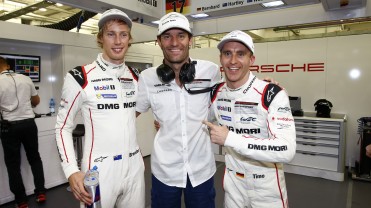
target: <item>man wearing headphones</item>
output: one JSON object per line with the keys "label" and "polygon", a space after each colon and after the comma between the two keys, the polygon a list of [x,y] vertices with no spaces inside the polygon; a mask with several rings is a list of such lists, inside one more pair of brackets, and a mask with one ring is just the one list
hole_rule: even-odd
{"label": "man wearing headphones", "polygon": [[21,157],[20,150],[22,144],[24,148],[30,165],[34,179],[36,199],[37,202],[43,202],[46,200],[44,183],[45,183],[42,163],[38,149],[38,130],[34,118],[35,116],[31,106],[39,105],[40,99],[34,85],[30,78],[21,74],[16,74],[10,67],[6,60],[0,56],[0,106],[1,128],[1,140],[4,151],[4,158],[8,173],[10,189],[15,196],[15,200],[18,208],[28,208],[28,202],[20,170]]}
{"label": "man wearing headphones", "polygon": [[172,12],[162,17],[159,22],[157,41],[163,52],[164,58],[162,65],[144,70],[139,79],[138,87],[139,91],[136,110],[138,115],[151,108],[155,118],[161,126],[155,137],[154,145],[151,157],[152,183],[152,191],[151,195],[153,208],[176,208],[181,207],[181,198],[183,191],[186,207],[214,208],[215,193],[213,176],[216,170],[215,162],[207,129],[201,122],[207,118],[210,99],[209,88],[219,81],[221,76],[218,66],[212,62],[201,60],[196,60],[189,57],[189,49],[192,43],[192,32],[187,18],[179,13]]}

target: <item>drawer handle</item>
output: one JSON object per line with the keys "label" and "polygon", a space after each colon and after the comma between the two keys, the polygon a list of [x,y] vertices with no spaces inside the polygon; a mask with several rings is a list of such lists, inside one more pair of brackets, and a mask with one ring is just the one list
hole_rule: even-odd
{"label": "drawer handle", "polygon": [[317,127],[313,127],[303,126],[303,128],[306,128],[317,129]]}
{"label": "drawer handle", "polygon": [[312,122],[304,121],[303,123],[316,124],[319,122]]}
{"label": "drawer handle", "polygon": [[316,134],[317,132],[304,131],[302,132],[307,133],[311,133]]}
{"label": "drawer handle", "polygon": [[302,145],[317,146],[318,145],[314,144],[302,143]]}
{"label": "drawer handle", "polygon": [[302,137],[303,139],[310,140],[308,139],[313,140],[318,140],[315,138]]}
{"label": "drawer handle", "polygon": [[316,154],[312,153],[300,153],[306,155],[316,156]]}

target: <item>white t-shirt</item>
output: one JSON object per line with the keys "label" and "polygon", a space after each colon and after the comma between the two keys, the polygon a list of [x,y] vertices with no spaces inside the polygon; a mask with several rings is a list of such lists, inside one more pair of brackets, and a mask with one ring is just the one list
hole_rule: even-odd
{"label": "white t-shirt", "polygon": [[[30,78],[24,75],[14,73],[14,71],[3,71],[0,75],[0,109],[4,120],[13,121],[26,119],[35,117],[31,104],[31,96],[35,96],[38,94],[32,81]],[[12,76],[14,79],[13,81]]]}

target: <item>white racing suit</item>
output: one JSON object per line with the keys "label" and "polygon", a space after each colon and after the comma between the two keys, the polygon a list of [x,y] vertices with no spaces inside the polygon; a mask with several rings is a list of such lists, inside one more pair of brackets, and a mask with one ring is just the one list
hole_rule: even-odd
{"label": "white racing suit", "polygon": [[226,149],[225,162],[226,160],[226,169],[223,184],[225,191],[225,207],[230,208],[242,207],[251,208],[287,208],[288,204],[287,193],[282,162],[286,163],[293,159],[296,149],[296,141],[295,126],[286,92],[276,85],[265,82],[258,79],[250,72],[249,80],[241,88],[234,90],[229,89],[225,84],[221,84],[213,89],[212,96],[212,111],[220,125],[225,125],[230,129],[224,145]]}
{"label": "white racing suit", "polygon": [[85,172],[95,166],[98,166],[101,203],[103,208],[122,207],[136,207],[140,208],[145,206],[144,162],[136,139],[136,118],[135,111],[137,92],[137,70],[129,68],[124,64],[116,65],[105,62],[99,53],[96,61],[86,66],[74,68],[66,74],[56,125],[56,140],[62,163],[62,167],[67,178],[72,174],[79,171],[75,155],[72,134],[76,114],[81,108],[85,130],[81,171]]}

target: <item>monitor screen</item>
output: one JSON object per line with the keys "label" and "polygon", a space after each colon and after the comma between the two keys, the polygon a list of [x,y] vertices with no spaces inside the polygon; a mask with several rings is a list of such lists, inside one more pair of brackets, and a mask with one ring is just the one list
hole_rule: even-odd
{"label": "monitor screen", "polygon": [[30,77],[33,82],[40,82],[40,72],[41,60],[40,56],[11,54],[1,53],[0,52],[0,56],[6,58],[11,70],[13,70],[17,73],[25,75],[29,77]]}

